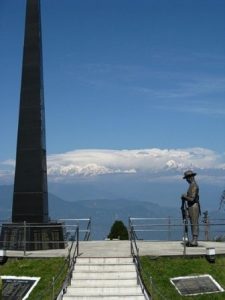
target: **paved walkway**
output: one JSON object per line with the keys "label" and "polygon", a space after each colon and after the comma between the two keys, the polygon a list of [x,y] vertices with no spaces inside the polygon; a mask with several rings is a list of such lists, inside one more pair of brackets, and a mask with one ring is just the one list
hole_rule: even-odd
{"label": "paved walkway", "polygon": [[[137,245],[139,248],[139,255],[144,256],[142,255],[159,256],[180,256],[184,254],[184,246],[182,242],[176,241],[153,242],[151,242],[139,241],[138,240]],[[215,248],[216,255],[217,254],[225,254],[225,242],[212,242],[200,241],[198,247],[186,247],[186,255],[205,255],[206,253],[206,248]]]}
{"label": "paved walkway", "polygon": [[[125,257],[130,256],[130,241],[81,241],[79,247],[79,252],[81,257]],[[137,241],[137,245],[139,249],[139,255],[162,256],[179,256],[184,254],[184,249],[183,244],[179,241]],[[53,257],[66,257],[68,254],[68,247],[65,249],[43,250],[39,251],[28,251],[25,253],[22,251],[12,251],[10,250],[6,251],[6,256],[11,257],[38,257],[42,258]],[[206,255],[206,248],[215,248],[216,254],[225,254],[225,242],[210,242],[200,241],[198,247],[186,247],[186,254],[191,256],[196,255]]]}

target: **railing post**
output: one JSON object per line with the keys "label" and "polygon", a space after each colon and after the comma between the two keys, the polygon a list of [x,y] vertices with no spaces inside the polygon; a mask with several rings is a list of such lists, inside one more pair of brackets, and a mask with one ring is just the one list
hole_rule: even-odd
{"label": "railing post", "polygon": [[153,280],[151,275],[150,278],[150,287],[151,293],[150,291],[151,295],[151,299],[153,300]]}
{"label": "railing post", "polygon": [[128,233],[129,241],[131,239],[130,236],[130,226],[131,228],[130,224],[131,226],[130,221],[130,216],[128,219]]}
{"label": "railing post", "polygon": [[171,219],[169,215],[168,220],[168,241],[172,240],[171,239]]}
{"label": "railing post", "polygon": [[92,239],[91,238],[91,216],[89,219],[90,224],[89,235],[88,240]]}
{"label": "railing post", "polygon": [[130,248],[131,254],[133,257],[134,252],[133,254],[133,243],[132,245],[133,241],[133,229],[131,225],[130,228]]}
{"label": "railing post", "polygon": [[131,256],[133,256],[132,249],[132,239],[130,239],[130,250]]}
{"label": "railing post", "polygon": [[131,256],[133,256],[133,252],[132,249],[133,251],[132,246],[132,237],[133,239],[132,234],[133,234],[132,229],[131,219],[129,216],[128,221],[128,231],[130,243],[130,250]]}
{"label": "railing post", "polygon": [[55,284],[55,279],[53,276],[52,281],[52,300],[54,300],[55,290],[54,286]]}
{"label": "railing post", "polygon": [[203,221],[205,224],[205,240],[208,241],[209,241],[209,220],[208,211],[204,212],[204,217]]}
{"label": "railing post", "polygon": [[77,256],[79,256],[79,226],[78,224],[77,231]]}
{"label": "railing post", "polygon": [[24,221],[24,238],[23,236],[24,244],[24,256],[26,256],[26,221]]}
{"label": "railing post", "polygon": [[184,221],[183,224],[183,243],[184,247],[183,251],[183,255],[186,256],[186,245],[187,241],[186,240],[187,236],[186,229],[186,225]]}

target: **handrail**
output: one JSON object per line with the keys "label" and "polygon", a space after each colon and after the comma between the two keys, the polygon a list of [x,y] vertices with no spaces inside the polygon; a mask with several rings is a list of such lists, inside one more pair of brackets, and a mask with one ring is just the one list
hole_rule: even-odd
{"label": "handrail", "polygon": [[[70,233],[69,237],[71,238],[71,243],[68,244],[68,253],[63,264],[57,274],[52,278],[52,282],[46,287],[46,289],[39,293],[35,298],[35,300],[39,300],[46,299],[46,294],[51,294],[51,300],[61,300],[68,286],[71,282],[72,276],[73,271],[76,260],[79,254],[79,249],[80,233],[85,233],[85,240],[88,240],[90,238],[91,230],[91,219],[90,218],[86,219],[64,219],[58,220],[63,223],[63,228],[67,228]],[[12,224],[14,227],[19,229],[23,234],[23,239],[21,242],[24,248],[23,254],[26,258],[26,245],[33,243],[41,243],[44,241],[30,241],[26,239],[26,230],[29,226],[32,227],[49,227],[53,225],[39,224],[25,223],[27,222],[21,223],[11,223],[8,219],[7,222],[0,222],[1,227],[1,223],[6,224]],[[55,286],[61,279],[63,282],[60,294],[56,295],[57,291],[55,291]],[[85,229],[81,229],[79,225],[82,222],[88,222],[88,223]],[[66,243],[67,241],[66,239],[62,241],[48,241],[48,243]],[[64,272],[68,272],[64,282],[61,276],[62,276]],[[72,222],[76,221],[76,224],[65,224],[66,221],[72,221]],[[54,223],[54,227],[61,227],[62,224],[56,225]]]}
{"label": "handrail", "polygon": [[[35,300],[40,300],[45,299],[46,295],[46,294],[51,293],[51,298],[52,300],[56,299],[59,300],[63,299],[63,293],[64,295],[67,288],[67,287],[70,283],[71,282],[72,274],[76,260],[76,259],[79,254],[79,226],[77,226],[75,230],[75,238],[72,242],[68,252],[68,254],[63,265],[62,266],[47,288],[38,294],[35,298]],[[55,285],[60,278],[60,277],[65,269],[66,266],[67,268],[67,274],[66,278],[63,283],[61,291],[60,291],[57,296],[55,289]]]}
{"label": "handrail", "polygon": [[[81,233],[85,233],[83,239],[85,241],[89,240],[91,235],[91,217],[87,218],[76,218],[64,219],[60,219],[60,221],[62,221],[66,223],[66,222],[71,222],[71,221],[75,223],[77,226],[78,224],[80,228],[79,231]],[[86,228],[83,229],[82,230],[80,226],[81,222],[87,222]],[[69,223],[68,223],[68,227],[73,226],[75,225],[69,225]]]}
{"label": "handrail", "polygon": [[62,298],[63,296],[66,292],[67,288],[71,283],[72,275],[74,268],[74,266],[76,262],[76,260],[79,255],[79,226],[77,226],[76,233],[76,243],[72,257],[71,254],[73,247],[74,241],[72,242],[71,247],[69,251],[69,252],[68,256],[69,260],[68,272],[65,280],[64,281],[62,288],[57,298],[57,300],[63,299]]}
{"label": "handrail", "polygon": [[86,233],[84,237],[84,241],[88,241],[90,237],[91,231],[91,216],[89,219],[88,225],[87,223]]}
{"label": "handrail", "polygon": [[[131,254],[133,258],[136,268],[137,274],[137,278],[138,284],[140,284],[142,291],[146,300],[151,300],[153,299],[153,295],[151,295],[145,285],[142,274],[146,274],[141,265],[139,253],[139,249],[137,245],[136,238],[137,238],[131,218],[129,218],[129,233],[131,248]],[[153,280],[151,276],[149,279],[150,280],[150,284],[153,288],[154,285],[154,289],[161,298],[161,299],[166,300],[167,300],[159,291],[153,283]]]}
{"label": "handrail", "polygon": [[[139,234],[140,233],[147,234],[147,232],[161,232],[162,234],[167,232],[167,240],[180,240],[183,234],[183,229],[185,225],[181,218],[173,218],[169,217],[159,218],[135,218],[133,217],[129,219],[133,227],[134,231],[138,237],[137,239],[141,238],[142,240],[143,235]],[[212,219],[207,216],[207,220],[206,218],[199,220],[199,224],[200,234],[199,238],[207,241],[215,239],[218,239],[218,237],[225,239],[225,235],[220,234],[225,231],[220,231],[222,226],[224,230],[225,223],[225,219],[220,218],[216,218]],[[157,240],[162,240],[166,238],[165,234],[159,239],[157,235]],[[190,228],[190,220],[188,220],[188,228]],[[172,236],[173,233],[173,238]]]}
{"label": "handrail", "polygon": [[150,294],[148,293],[143,281],[142,274],[143,270],[141,266],[139,254],[139,249],[137,246],[136,239],[136,235],[132,225],[129,218],[129,234],[130,240],[131,254],[133,258],[133,260],[135,264],[137,275],[137,282],[140,286],[144,296],[146,300],[150,300],[151,298]]}

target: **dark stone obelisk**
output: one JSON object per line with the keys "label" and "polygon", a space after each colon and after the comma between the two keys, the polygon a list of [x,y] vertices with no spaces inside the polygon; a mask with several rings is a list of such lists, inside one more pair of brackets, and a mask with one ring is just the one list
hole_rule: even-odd
{"label": "dark stone obelisk", "polygon": [[48,222],[48,203],[47,180],[46,154],[45,135],[45,120],[44,103],[43,80],[42,46],[41,33],[41,25],[40,4],[40,0],[27,0],[24,43],[21,86],[19,118],[17,142],[16,167],[15,171],[14,192],[13,199],[12,222],[21,222],[25,221],[35,223]]}
{"label": "dark stone obelisk", "polygon": [[45,118],[44,103],[43,80],[42,48],[41,29],[40,0],[27,0],[23,57],[19,116],[15,175],[12,214],[12,223],[2,225],[0,246],[4,249],[25,250],[36,250],[58,248],[65,248],[63,227],[62,223],[54,222],[50,222],[48,214],[48,202],[47,179],[45,132]]}

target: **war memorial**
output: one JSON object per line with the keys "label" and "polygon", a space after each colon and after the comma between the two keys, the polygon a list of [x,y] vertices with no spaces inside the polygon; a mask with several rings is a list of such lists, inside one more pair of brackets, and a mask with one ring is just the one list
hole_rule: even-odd
{"label": "war memorial", "polygon": [[[197,244],[197,238],[193,240],[194,246],[186,248],[186,241],[152,241],[138,240],[136,228],[141,225],[134,224],[144,218],[130,218],[129,231],[129,241],[85,241],[79,242],[79,235],[75,243],[69,248],[64,238],[64,223],[51,221],[48,209],[48,191],[46,153],[44,96],[41,27],[40,0],[27,0],[24,43],[20,100],[15,176],[14,185],[12,215],[12,222],[3,224],[1,232],[1,249],[7,249],[7,256],[14,258],[36,258],[65,257],[69,265],[67,277],[62,286],[60,292],[54,293],[51,299],[126,299],[152,300],[153,296],[148,292],[142,281],[140,256],[147,256],[154,260],[162,256],[169,257],[181,256],[185,257],[204,256],[206,249],[216,249],[216,254],[224,255],[225,251],[224,243],[215,243],[211,241],[201,241]],[[186,276],[186,278],[178,277],[171,278],[171,282],[182,296],[206,293],[225,292],[208,274],[202,276]],[[26,294],[33,284],[38,282],[40,278],[10,278],[1,276],[9,286],[4,293],[11,291],[16,285],[20,285],[18,292]],[[209,259],[215,258],[215,250]],[[185,200],[188,195],[184,194],[181,200]],[[184,223],[184,233],[187,227],[187,223]],[[191,177],[186,174],[184,178]]]}
{"label": "war memorial", "polygon": [[64,247],[63,238],[63,228],[60,223],[55,223],[50,221],[48,209],[48,191],[47,176],[46,153],[45,128],[45,118],[44,95],[42,55],[41,19],[40,10],[40,1],[32,0],[28,0],[26,9],[25,32],[23,52],[22,74],[21,85],[19,116],[16,159],[12,214],[12,224],[3,224],[2,230],[1,241],[3,241],[3,248],[12,249],[19,249],[23,248],[24,234],[26,235],[26,240],[30,241],[26,246],[27,249],[38,249],[59,248]]}

